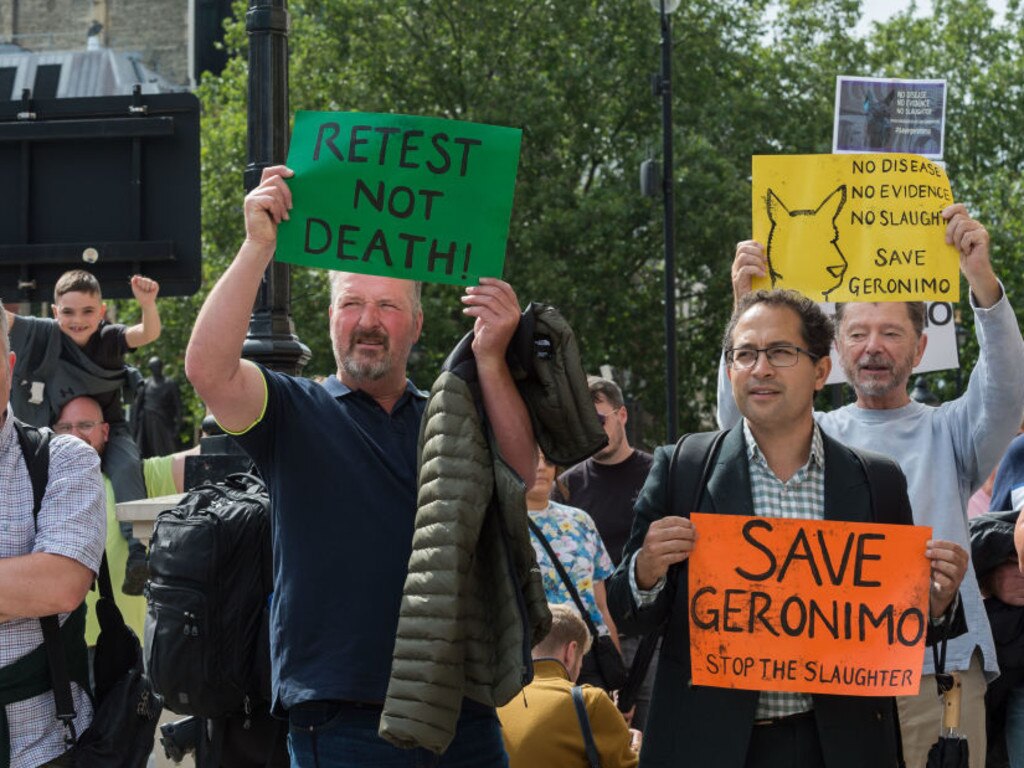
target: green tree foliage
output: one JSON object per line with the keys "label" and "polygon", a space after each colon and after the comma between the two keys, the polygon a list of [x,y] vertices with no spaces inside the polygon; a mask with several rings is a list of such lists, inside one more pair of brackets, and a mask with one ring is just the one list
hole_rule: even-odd
{"label": "green tree foliage", "polygon": [[[644,434],[650,443],[664,439],[664,333],[661,206],[638,193],[639,162],[660,155],[660,105],[648,85],[660,62],[658,18],[646,0],[524,0],[512,4],[475,0],[291,0],[291,109],[405,112],[521,127],[524,137],[505,273],[523,301],[554,303],[575,326],[589,371],[605,363],[629,374],[629,393],[650,417]],[[994,231],[998,269],[1011,291],[1018,285],[1019,246],[1011,235],[1021,231],[1022,103],[1024,29],[1014,0],[1007,24],[997,25],[982,0],[937,0],[935,19],[921,20],[904,13],[860,38],[850,34],[860,16],[860,0],[685,0],[673,16],[675,173],[680,345],[679,374],[681,429],[695,429],[710,422],[721,330],[732,305],[729,272],[735,242],[749,236],[751,154],[829,152],[836,75],[949,78],[948,167],[958,198],[969,201]],[[201,299],[235,252],[243,236],[241,210],[246,121],[245,2],[238,2],[225,41],[233,55],[222,75],[202,81],[204,289],[189,300],[161,303],[166,332],[156,346],[171,372],[181,372],[181,356]],[[411,370],[415,381],[426,387],[457,338],[469,329],[453,287],[429,286],[424,294],[425,332]],[[298,334],[313,352],[307,375],[334,371],[326,325],[327,289],[322,273],[293,269],[293,312]]]}

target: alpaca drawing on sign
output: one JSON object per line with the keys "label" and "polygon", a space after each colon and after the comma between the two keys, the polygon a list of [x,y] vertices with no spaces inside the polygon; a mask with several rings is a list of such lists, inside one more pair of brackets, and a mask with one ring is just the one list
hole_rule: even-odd
{"label": "alpaca drawing on sign", "polygon": [[766,197],[767,214],[772,225],[767,240],[767,258],[772,287],[785,278],[783,274],[799,269],[814,275],[814,285],[829,286],[822,290],[822,300],[827,301],[830,293],[842,285],[848,263],[837,243],[839,235],[835,222],[846,201],[846,185],[840,185],[821,202],[816,209],[789,210],[779,197],[769,188]]}

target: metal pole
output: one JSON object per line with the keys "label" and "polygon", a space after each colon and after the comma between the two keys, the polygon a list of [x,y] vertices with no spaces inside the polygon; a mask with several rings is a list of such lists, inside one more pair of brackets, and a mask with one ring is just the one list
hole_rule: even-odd
{"label": "metal pole", "polygon": [[666,425],[668,442],[675,442],[678,432],[676,292],[674,229],[673,139],[672,134],[671,69],[672,42],[669,16],[665,11],[665,0],[661,0],[660,14],[661,26],[661,79],[663,147],[664,251],[665,285],[665,329],[666,347],[665,354],[666,376]]}
{"label": "metal pole", "polygon": [[[246,192],[258,186],[263,168],[285,162],[287,154],[289,106],[288,101],[288,47],[287,42],[289,19],[285,0],[251,0],[246,16],[246,25],[249,41],[248,160],[244,177]],[[296,337],[290,311],[290,265],[274,261],[269,265],[255,304],[243,350],[243,357],[262,363],[271,369],[297,375],[310,357],[309,349]]]}

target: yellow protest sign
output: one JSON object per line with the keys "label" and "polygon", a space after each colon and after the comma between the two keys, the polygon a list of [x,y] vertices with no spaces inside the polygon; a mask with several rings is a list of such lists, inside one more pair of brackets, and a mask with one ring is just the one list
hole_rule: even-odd
{"label": "yellow protest sign", "polygon": [[856,695],[917,695],[928,622],[929,563],[924,554],[931,531],[929,527],[695,513],[690,516],[700,537],[689,559],[689,610],[692,681],[697,685],[759,690]]}
{"label": "yellow protest sign", "polygon": [[959,301],[959,258],[955,247],[945,244],[945,222],[940,212],[954,201],[944,169],[922,157],[908,154],[753,156],[752,166],[752,236],[765,246],[770,275],[754,280],[754,288],[792,288],[817,301]]}

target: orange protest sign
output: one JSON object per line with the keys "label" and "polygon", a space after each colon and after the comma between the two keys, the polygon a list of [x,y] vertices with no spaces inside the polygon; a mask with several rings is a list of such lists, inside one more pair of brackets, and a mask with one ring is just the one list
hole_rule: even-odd
{"label": "orange protest sign", "polygon": [[928,619],[929,564],[923,553],[932,530],[926,527],[692,513],[691,517],[699,537],[689,560],[689,614],[693,684],[747,689],[854,695],[906,695],[918,693]]}

